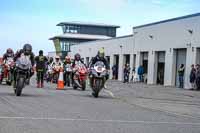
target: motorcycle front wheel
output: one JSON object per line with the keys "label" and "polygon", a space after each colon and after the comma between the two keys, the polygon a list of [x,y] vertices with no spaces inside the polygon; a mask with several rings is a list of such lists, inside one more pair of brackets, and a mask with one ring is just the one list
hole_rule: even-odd
{"label": "motorcycle front wheel", "polygon": [[[100,79],[96,79],[95,84],[93,91],[93,96],[96,98],[98,98],[100,90],[101,90],[102,84],[102,80]],[[93,82],[94,82],[94,81],[93,80]]]}
{"label": "motorcycle front wheel", "polygon": [[24,86],[25,82],[25,79],[23,78],[19,78],[17,82],[16,89],[16,96],[21,96],[22,90]]}

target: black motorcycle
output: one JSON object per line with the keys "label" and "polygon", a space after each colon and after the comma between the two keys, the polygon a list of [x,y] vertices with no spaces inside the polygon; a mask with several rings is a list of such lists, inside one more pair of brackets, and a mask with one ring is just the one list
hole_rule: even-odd
{"label": "black motorcycle", "polygon": [[93,68],[91,70],[91,82],[90,82],[93,92],[94,93],[92,93],[95,98],[97,98],[99,96],[99,92],[101,91],[104,86],[105,78],[106,80],[107,72],[106,67],[102,61],[99,61],[95,63]]}
{"label": "black motorcycle", "polygon": [[16,64],[16,87],[15,92],[16,96],[21,96],[22,90],[25,86],[25,85],[29,83],[26,82],[29,82],[30,74],[31,66],[32,68],[31,62],[28,56],[25,56],[23,53],[20,58],[17,59]]}

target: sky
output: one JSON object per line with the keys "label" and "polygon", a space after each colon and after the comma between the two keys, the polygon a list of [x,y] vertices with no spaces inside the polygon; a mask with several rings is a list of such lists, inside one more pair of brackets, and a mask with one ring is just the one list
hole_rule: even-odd
{"label": "sky", "polygon": [[200,13],[200,0],[0,0],[0,57],[5,52],[7,48],[12,48],[16,51],[17,49],[21,49],[25,43],[29,43],[33,45],[33,50],[37,56],[39,49],[45,50],[45,54],[50,51],[54,51],[54,47],[53,42],[49,40],[49,38],[63,33],[61,27],[56,26],[59,22],[72,21],[91,22],[95,23],[99,23],[112,24],[121,26],[121,28],[117,30],[117,36],[128,35],[132,33],[132,27],[149,23],[158,21],[182,16],[196,13]]}

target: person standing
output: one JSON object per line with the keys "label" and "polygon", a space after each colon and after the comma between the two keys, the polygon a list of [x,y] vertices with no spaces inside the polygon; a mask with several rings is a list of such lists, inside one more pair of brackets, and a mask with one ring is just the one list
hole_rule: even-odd
{"label": "person standing", "polygon": [[181,64],[178,70],[179,82],[179,88],[183,88],[184,86],[184,75],[185,69],[184,64]]}
{"label": "person standing", "polygon": [[191,67],[190,77],[190,81],[192,88],[190,89],[194,90],[195,89],[195,85],[196,73],[196,69],[194,68],[194,64],[192,64]]}
{"label": "person standing", "polygon": [[43,85],[44,81],[44,76],[46,69],[46,63],[48,60],[44,55],[43,57],[43,52],[41,49],[39,52],[39,56],[36,56],[35,59],[36,65],[37,79],[37,88],[43,88],[44,87],[44,83]]}
{"label": "person standing", "polygon": [[128,82],[127,83],[130,81],[129,80],[130,68],[129,64],[126,64],[124,70],[124,83]]}
{"label": "person standing", "polygon": [[111,78],[115,80],[116,79],[117,67],[116,65],[113,65],[112,70],[113,77]]}
{"label": "person standing", "polygon": [[132,71],[131,80],[132,82],[136,82],[136,76],[135,67],[133,67]]}
{"label": "person standing", "polygon": [[199,92],[200,90],[200,65],[198,63],[196,66],[196,81],[195,79],[196,83],[196,88]]}
{"label": "person standing", "polygon": [[142,65],[140,65],[137,72],[139,76],[139,82],[142,82],[143,80],[144,69]]}

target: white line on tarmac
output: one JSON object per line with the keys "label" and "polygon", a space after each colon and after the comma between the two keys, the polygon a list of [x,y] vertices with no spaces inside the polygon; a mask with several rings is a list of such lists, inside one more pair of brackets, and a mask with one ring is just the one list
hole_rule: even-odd
{"label": "white line on tarmac", "polygon": [[155,125],[161,124],[165,124],[180,125],[187,125],[200,126],[200,123],[193,123],[177,122],[164,122],[154,121],[156,122],[152,121],[136,121],[120,120],[100,120],[84,119],[78,119],[62,118],[53,118],[37,117],[6,117],[2,116],[1,115],[0,120],[4,119],[17,120],[48,120],[63,121],[73,121],[82,122],[80,121],[85,122],[89,122],[104,123],[114,123],[129,124],[157,124]]}

